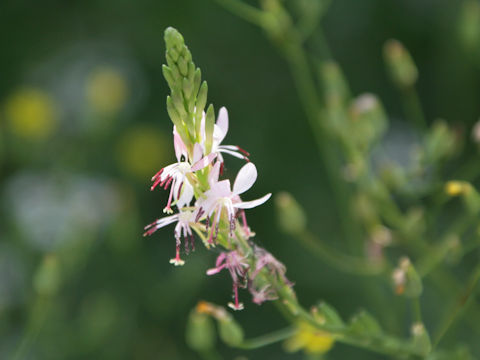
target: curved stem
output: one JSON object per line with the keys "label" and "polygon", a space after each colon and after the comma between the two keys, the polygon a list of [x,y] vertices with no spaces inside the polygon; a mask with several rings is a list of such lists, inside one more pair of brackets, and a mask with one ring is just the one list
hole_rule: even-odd
{"label": "curved stem", "polygon": [[297,330],[291,326],[287,328],[283,329],[264,335],[260,336],[256,338],[245,340],[242,344],[237,347],[250,350],[255,349],[281,341],[286,339],[290,337],[295,334]]}
{"label": "curved stem", "polygon": [[329,246],[314,237],[314,235],[307,231],[304,231],[296,237],[305,248],[311,250],[316,255],[328,264],[338,270],[356,275],[378,275],[384,272],[387,267],[385,263],[381,263],[369,262],[363,259],[344,254]]}

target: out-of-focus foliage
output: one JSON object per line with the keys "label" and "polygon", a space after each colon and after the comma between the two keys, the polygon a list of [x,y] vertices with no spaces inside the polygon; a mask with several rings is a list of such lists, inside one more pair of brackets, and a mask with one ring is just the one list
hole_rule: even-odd
{"label": "out-of-focus foliage", "polygon": [[[325,180],[325,171],[288,70],[277,49],[264,39],[256,28],[241,21],[211,1],[87,1],[72,3],[54,1],[2,1],[0,10],[0,359],[198,359],[198,355],[186,347],[210,349],[215,340],[211,324],[205,318],[189,318],[190,310],[201,298],[222,303],[229,292],[229,279],[207,279],[205,273],[215,258],[199,250],[182,269],[174,269],[167,263],[174,246],[171,229],[162,230],[153,238],[142,238],[142,226],[160,216],[166,194],[149,192],[150,176],[173,159],[171,129],[164,100],[168,92],[161,66],[164,61],[163,30],[171,24],[183,32],[209,85],[209,98],[217,109],[224,104],[229,107],[232,143],[240,142],[255,155],[254,162],[265,174],[254,190],[258,194],[288,190],[294,197],[284,194],[277,199],[280,206],[289,206],[298,199],[300,204],[291,218],[279,213],[284,228],[292,235],[309,226],[328,246],[326,250],[364,251],[370,260],[368,273],[377,272],[385,246],[401,241],[380,224],[372,207],[371,194],[383,194],[369,182],[371,193],[355,193],[353,217],[362,219],[369,237],[364,250],[347,243],[339,230],[341,222],[351,219],[332,210],[334,197]],[[430,227],[432,219],[422,206],[410,207],[411,195],[424,200],[427,207],[432,189],[439,194],[438,207],[444,205],[446,195],[462,197],[471,217],[479,216],[479,198],[476,192],[478,140],[462,142],[480,116],[480,49],[480,6],[477,0],[451,1],[338,0],[329,2],[284,0],[301,25],[301,36],[308,39],[317,32],[316,21],[323,17],[322,28],[346,80],[332,61],[318,68],[328,81],[323,84],[329,130],[344,139],[353,132],[361,135],[358,142],[345,141],[347,165],[342,173],[347,181],[357,181],[365,169],[365,158],[357,154],[371,152],[373,165],[389,189],[404,200],[403,209],[409,209],[402,234],[421,234],[435,239],[445,229]],[[335,270],[278,230],[272,204],[255,211],[250,220],[259,240],[286,264],[305,305],[324,298],[351,322],[352,332],[359,326],[400,335],[410,330],[410,322],[399,323],[395,319],[410,313],[403,297],[391,297],[392,284],[375,285],[370,278],[351,277]],[[457,237],[450,235],[435,242],[434,252],[413,270],[423,276],[441,260],[453,265],[460,256],[464,266],[455,268],[453,275],[467,283],[468,269],[479,261],[475,243],[461,248]],[[423,320],[427,326],[437,325],[444,306],[455,309],[455,283],[438,275],[432,279],[453,293],[448,303],[427,284],[417,284],[410,268],[410,295],[423,290]],[[470,359],[480,353],[473,316],[445,336],[446,351],[430,359]],[[238,318],[248,336],[261,335],[283,325],[272,305],[250,305]],[[419,118],[416,111],[405,115],[400,95],[415,81],[428,125],[442,118],[422,137],[407,117]],[[389,38],[399,39],[415,61],[418,74],[405,62],[397,74],[384,66],[382,55],[406,55],[396,42],[382,48]],[[380,359],[384,357],[340,344],[327,355],[333,359]],[[280,344],[253,351],[246,356],[252,359],[304,358],[302,351],[286,355]],[[439,216],[447,222],[463,206],[453,199]],[[328,338],[316,342],[305,328],[303,339],[314,348],[328,349]],[[442,172],[443,178],[470,181],[447,184],[447,193],[437,174],[447,158],[453,158]],[[234,342],[240,331],[225,327],[221,336]],[[241,355],[241,351],[220,347],[220,352],[229,360]],[[332,261],[356,270],[357,264],[345,257]],[[329,52],[313,41],[309,51],[323,56]],[[347,78],[351,94],[364,94],[348,102]],[[365,312],[357,312],[359,304],[369,304]],[[415,338],[427,345],[420,329]],[[382,326],[378,329],[369,316],[379,320]],[[277,42],[285,34],[278,27]],[[391,76],[400,88],[391,86]],[[470,344],[469,350],[457,343]]]}

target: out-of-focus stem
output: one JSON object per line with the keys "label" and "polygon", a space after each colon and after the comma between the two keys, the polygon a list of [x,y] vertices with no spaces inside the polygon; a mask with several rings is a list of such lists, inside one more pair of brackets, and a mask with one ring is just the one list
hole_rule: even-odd
{"label": "out-of-focus stem", "polygon": [[249,349],[247,350],[256,349],[268,345],[284,340],[290,337],[295,334],[297,330],[291,326],[287,328],[283,329],[264,335],[257,337],[257,338],[245,340],[239,347],[243,349]]}
{"label": "out-of-focus stem", "polygon": [[406,116],[416,125],[419,130],[423,130],[427,129],[427,124],[418,94],[414,86],[410,86],[410,87],[403,89],[402,92],[403,99],[405,112]]}
{"label": "out-of-focus stem", "polygon": [[265,13],[261,10],[260,10],[241,1],[235,0],[216,0],[219,4],[223,6],[230,11],[235,14],[247,21],[257,25],[258,26],[263,27],[265,19]]}
{"label": "out-of-focus stem", "polygon": [[37,295],[31,311],[29,320],[24,334],[19,346],[13,355],[11,359],[14,360],[21,360],[27,358],[29,349],[34,342],[40,330],[43,325],[48,313],[50,306],[50,298],[47,296]]}
{"label": "out-of-focus stem", "polygon": [[369,262],[360,258],[347,255],[339,252],[335,249],[330,247],[315,237],[308,231],[304,231],[296,236],[300,243],[306,248],[310,250],[328,264],[338,270],[356,275],[377,275],[381,274],[387,270],[387,264],[382,262],[382,263]]}
{"label": "out-of-focus stem", "polygon": [[480,279],[480,263],[473,270],[466,288],[463,292],[459,297],[457,303],[455,307],[452,311],[447,312],[447,315],[439,328],[440,329],[435,337],[434,346],[437,346],[443,337],[455,321],[465,310],[471,302],[474,291]]}

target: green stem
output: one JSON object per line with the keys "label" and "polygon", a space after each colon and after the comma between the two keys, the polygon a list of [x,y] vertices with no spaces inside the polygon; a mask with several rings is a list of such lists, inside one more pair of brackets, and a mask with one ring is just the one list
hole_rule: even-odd
{"label": "green stem", "polygon": [[480,279],[480,263],[474,269],[470,277],[467,287],[459,297],[454,309],[448,312],[446,317],[439,328],[440,329],[435,337],[434,346],[436,347],[452,325],[457,319],[461,315],[471,302],[474,291],[476,286]]}
{"label": "green stem", "polygon": [[296,333],[297,329],[291,327],[286,328],[262,336],[252,339],[246,340],[238,347],[240,348],[250,350],[255,349],[281,341],[286,339],[290,337]]}
{"label": "green stem", "polygon": [[405,113],[408,118],[413,121],[419,130],[423,130],[427,129],[427,124],[418,94],[414,86],[412,86],[407,88],[402,91]]}
{"label": "green stem", "polygon": [[296,236],[302,246],[311,251],[328,264],[338,270],[356,275],[378,275],[382,273],[386,270],[386,264],[382,263],[368,262],[362,259],[341,253],[330,247],[318,239],[315,238],[313,234],[307,231],[304,231]]}
{"label": "green stem", "polygon": [[214,0],[218,3],[225,8],[238,16],[243,19],[258,26],[263,27],[265,22],[265,13],[262,11],[241,1],[237,0]]}

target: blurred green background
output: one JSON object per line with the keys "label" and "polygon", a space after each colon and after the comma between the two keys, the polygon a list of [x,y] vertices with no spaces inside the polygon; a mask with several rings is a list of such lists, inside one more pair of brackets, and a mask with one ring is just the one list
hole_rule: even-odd
{"label": "blurred green background", "polygon": [[[160,216],[168,193],[149,190],[151,175],[174,159],[170,124],[164,104],[168,89],[161,72],[164,56],[163,31],[168,25],[180,29],[209,87],[209,99],[216,107],[227,106],[230,116],[230,131],[226,142],[247,148],[259,170],[259,179],[247,197],[252,199],[269,192],[290,191],[306,209],[311,227],[321,238],[335,246],[343,242],[338,233],[338,216],[331,211],[331,196],[313,138],[301,108],[287,66],[259,29],[231,15],[213,1],[183,0],[144,0],[24,1],[3,0],[0,7],[0,358],[48,359],[198,359],[185,345],[184,333],[188,312],[201,299],[225,305],[230,298],[231,284],[226,273],[213,279],[204,275],[216,256],[199,246],[181,269],[167,263],[174,253],[173,228],[165,228],[148,238],[142,238],[143,226]],[[464,50],[458,33],[460,1],[436,0],[333,0],[322,26],[336,59],[343,68],[354,93],[371,92],[378,94],[395,124],[404,124],[398,93],[390,83],[382,59],[382,46],[387,39],[398,38],[412,53],[420,72],[418,88],[429,122],[442,117],[466,134],[480,114],[479,62]],[[383,292],[373,280],[344,275],[326,266],[277,229],[273,201],[249,212],[249,224],[257,234],[256,240],[284,262],[302,302],[307,305],[324,298],[347,316],[369,302],[369,292]],[[242,292],[246,310],[235,315],[249,337],[260,335],[284,324],[272,304],[257,306]],[[301,359],[303,354],[286,355],[279,344],[249,353],[218,346],[225,359]],[[337,344],[331,355],[332,359],[382,359],[376,355]],[[243,162],[228,158],[226,176],[233,176]],[[378,307],[367,308],[389,328]],[[466,156],[476,150],[467,146]],[[400,155],[407,145],[400,143]]]}

